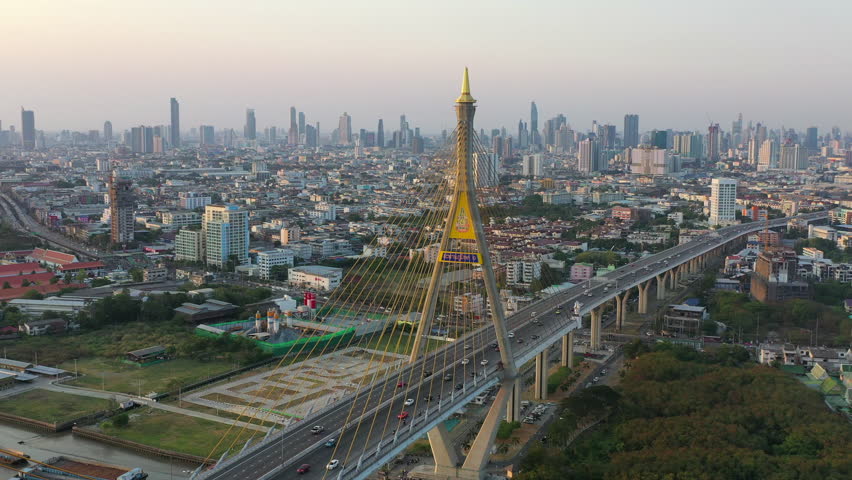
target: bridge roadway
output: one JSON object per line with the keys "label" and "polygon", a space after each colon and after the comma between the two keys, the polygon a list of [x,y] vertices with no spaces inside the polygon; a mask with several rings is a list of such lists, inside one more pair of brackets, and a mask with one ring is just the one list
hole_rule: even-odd
{"label": "bridge roadway", "polygon": [[[456,412],[476,396],[502,380],[497,365],[500,355],[491,345],[496,341],[493,326],[487,325],[375,382],[371,391],[367,388],[326,408],[285,429],[283,439],[280,432],[224,461],[216,468],[200,475],[205,479],[291,479],[297,477],[308,479],[363,479],[387,462],[430,429]],[[619,294],[699,256],[747,234],[762,230],[765,224],[756,222],[727,227],[687,243],[638,260],[603,276],[543,299],[507,318],[507,329],[516,335],[510,341],[516,364],[520,366],[581,325],[568,312],[577,300],[582,303],[581,313],[585,314]],[[346,465],[328,472],[325,466],[333,457]],[[827,212],[817,212],[797,217],[810,220],[825,218]],[[303,464],[311,465],[311,470],[303,475],[296,475],[296,469]],[[770,220],[770,227],[784,226],[789,218]],[[337,446],[330,449],[322,445],[330,438],[339,438]],[[325,428],[323,434],[313,435],[310,430],[316,424]],[[395,417],[403,411],[411,415],[405,423]],[[405,399],[414,399],[414,405],[404,406]],[[453,380],[445,381],[443,377],[448,374]],[[469,363],[462,365],[462,358],[467,358]],[[424,378],[424,370],[433,372]],[[485,367],[479,362],[489,360]],[[408,384],[399,388],[400,381]]]}

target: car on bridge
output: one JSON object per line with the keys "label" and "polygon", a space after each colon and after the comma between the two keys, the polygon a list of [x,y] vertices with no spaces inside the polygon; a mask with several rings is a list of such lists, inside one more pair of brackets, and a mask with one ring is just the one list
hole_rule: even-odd
{"label": "car on bridge", "polygon": [[337,442],[337,439],[335,438],[331,438],[325,442],[324,446],[327,448],[331,448],[335,446]]}
{"label": "car on bridge", "polygon": [[471,361],[467,358],[465,358],[461,360],[460,364],[462,365],[466,365]]}
{"label": "car on bridge", "polygon": [[409,417],[409,413],[406,411],[404,411],[397,415],[397,418],[400,420],[404,420]]}
{"label": "car on bridge", "polygon": [[488,365],[489,361],[487,359],[483,359],[480,363],[483,367],[484,366]]}
{"label": "car on bridge", "polygon": [[340,462],[338,459],[334,459],[330,461],[326,468],[328,470],[333,470],[337,468],[340,464]]}
{"label": "car on bridge", "polygon": [[397,384],[397,388],[403,388],[407,386],[408,385],[407,382],[400,382],[398,383]]}
{"label": "car on bridge", "polygon": [[318,425],[313,427],[312,426],[311,433],[315,435],[322,433],[324,431],[324,427]]}
{"label": "car on bridge", "polygon": [[304,474],[309,472],[311,468],[310,464],[302,464],[301,466],[297,468],[296,472],[299,474]]}
{"label": "car on bridge", "polygon": [[414,404],[415,403],[414,399],[408,398],[410,399],[406,399],[404,403],[404,406],[410,406]]}

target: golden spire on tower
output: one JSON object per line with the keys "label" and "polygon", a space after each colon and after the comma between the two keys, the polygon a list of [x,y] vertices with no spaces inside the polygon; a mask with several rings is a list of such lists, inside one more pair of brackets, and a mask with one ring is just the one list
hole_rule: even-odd
{"label": "golden spire on tower", "polygon": [[471,96],[470,91],[468,69],[469,68],[465,67],[463,79],[462,91],[460,96],[456,99],[456,103],[474,103],[477,101]]}

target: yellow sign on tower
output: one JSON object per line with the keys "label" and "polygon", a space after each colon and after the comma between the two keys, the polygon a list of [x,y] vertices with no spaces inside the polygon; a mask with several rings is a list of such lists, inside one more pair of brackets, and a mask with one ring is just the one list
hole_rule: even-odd
{"label": "yellow sign on tower", "polygon": [[468,197],[466,192],[463,191],[459,193],[456,212],[453,220],[450,234],[450,238],[459,239],[476,240],[475,232],[472,219],[470,215]]}

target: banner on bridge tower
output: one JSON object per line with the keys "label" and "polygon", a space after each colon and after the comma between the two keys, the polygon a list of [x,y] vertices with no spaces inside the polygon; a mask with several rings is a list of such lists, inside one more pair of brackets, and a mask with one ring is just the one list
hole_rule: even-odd
{"label": "banner on bridge tower", "polygon": [[478,264],[483,263],[479,253],[469,252],[439,251],[438,261],[445,263],[455,263]]}
{"label": "banner on bridge tower", "polygon": [[453,220],[450,234],[450,238],[456,239],[476,240],[474,227],[472,219],[470,215],[469,206],[469,199],[467,193],[463,191],[459,193],[456,212]]}

